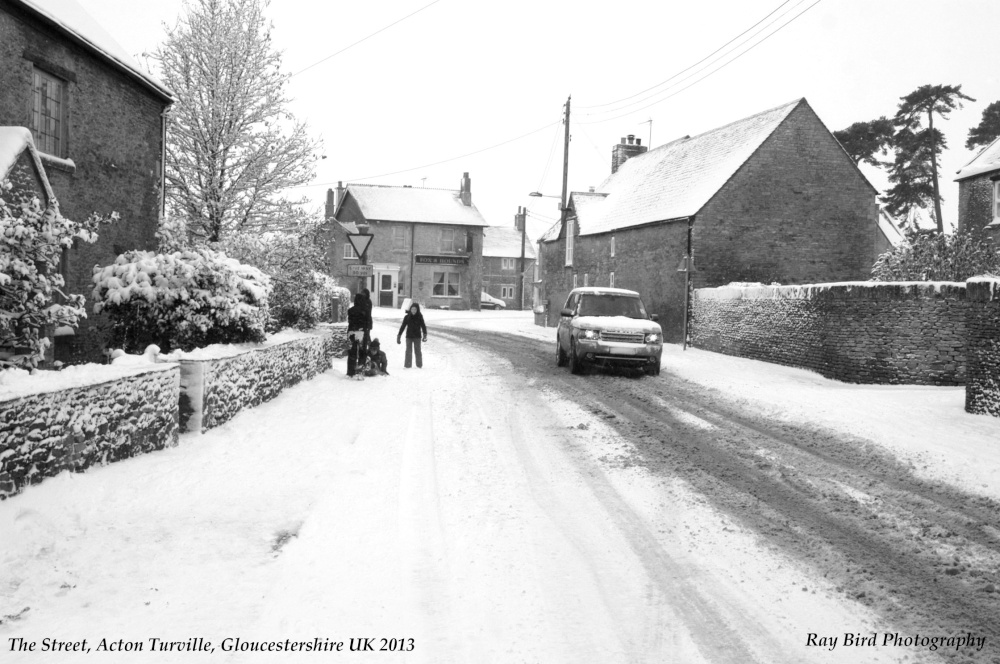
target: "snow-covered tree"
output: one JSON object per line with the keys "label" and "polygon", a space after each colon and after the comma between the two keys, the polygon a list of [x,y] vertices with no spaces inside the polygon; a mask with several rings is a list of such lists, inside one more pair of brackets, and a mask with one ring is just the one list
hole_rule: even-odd
{"label": "snow-covered tree", "polygon": [[872,270],[872,281],[962,281],[977,275],[1000,275],[1000,252],[992,241],[967,233],[945,235],[938,233],[912,233],[907,242],[879,256]]}
{"label": "snow-covered tree", "polygon": [[106,312],[111,320],[111,344],[138,354],[150,344],[157,344],[165,353],[179,348],[186,351],[216,343],[258,342],[264,340],[268,298],[271,292],[270,278],[257,269],[205,247],[164,254],[142,251],[130,251],[120,255],[112,265],[94,268],[94,312]]}
{"label": "snow-covered tree", "polygon": [[281,72],[281,55],[271,45],[271,25],[264,16],[265,0],[190,0],[182,17],[155,54],[163,80],[179,98],[168,119],[166,175],[170,213],[183,219],[192,241],[217,242],[238,231],[259,231],[280,223],[303,201],[291,201],[283,196],[286,189],[307,183],[313,176],[318,142],[309,137],[306,126],[289,114],[286,92],[287,75]]}
{"label": "snow-covered tree", "polygon": [[93,215],[85,222],[77,223],[62,216],[54,204],[44,208],[38,198],[31,193],[31,175],[22,167],[16,167],[8,179],[0,182],[0,368],[16,367],[33,368],[43,361],[49,342],[46,333],[56,326],[76,327],[80,319],[86,317],[84,295],[63,293],[64,280],[59,270],[61,252],[72,245],[75,239],[91,243],[96,240],[99,225],[117,217],[114,212],[108,219]]}

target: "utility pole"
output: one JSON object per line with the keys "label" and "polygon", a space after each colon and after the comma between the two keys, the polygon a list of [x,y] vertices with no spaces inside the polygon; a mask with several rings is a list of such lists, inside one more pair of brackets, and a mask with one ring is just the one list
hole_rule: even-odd
{"label": "utility pole", "polygon": [[518,212],[515,216],[515,227],[521,231],[521,245],[519,265],[519,274],[517,286],[517,290],[518,310],[523,310],[525,269],[525,265],[526,221],[526,209],[519,205]]}
{"label": "utility pole", "polygon": [[561,221],[565,221],[566,208],[567,204],[568,170],[570,135],[570,122],[571,94],[565,104],[565,111],[564,122],[565,128],[563,172],[561,202],[561,213],[560,217]]}

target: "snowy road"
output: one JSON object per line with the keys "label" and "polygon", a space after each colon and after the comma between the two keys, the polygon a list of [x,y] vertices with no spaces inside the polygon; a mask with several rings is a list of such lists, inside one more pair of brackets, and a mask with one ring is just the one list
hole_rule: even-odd
{"label": "snowy road", "polygon": [[[786,495],[781,487],[815,484],[816,459],[796,456],[794,467],[811,469],[802,480],[792,466],[795,431],[762,430],[697,390],[666,377],[640,380],[612,376],[572,377],[556,368],[548,344],[480,333],[435,331],[425,349],[425,368],[403,370],[401,346],[388,345],[391,377],[348,381],[343,364],[204,435],[185,435],[177,448],[46,482],[0,504],[0,643],[5,662],[376,661],[397,662],[869,662],[936,661],[924,648],[845,648],[842,635],[926,626],[926,615],[953,604],[974,560],[964,559],[961,576],[941,576],[947,601],[909,607],[911,585],[897,598],[902,610],[888,611],[886,583],[900,583],[921,572],[892,567],[921,561],[902,538],[870,542],[901,552],[880,561],[860,560],[875,529],[853,532],[815,505],[813,488]],[[832,479],[819,490],[850,513],[840,495],[858,495],[853,508],[911,492],[903,470],[885,487],[859,463],[830,455]],[[244,643],[299,641],[345,642],[340,654],[225,652],[237,637]],[[981,613],[997,595],[969,592],[964,623],[947,611],[933,628],[987,630]],[[8,652],[11,637],[41,643],[44,637],[77,642],[87,638],[90,654]],[[973,515],[963,503],[940,517],[984,557],[979,566],[993,565],[987,538],[959,520]],[[216,649],[208,653],[150,653],[152,638],[182,642],[201,637]],[[350,653],[350,640],[366,638],[412,651]],[[840,648],[806,646],[810,634],[841,637]],[[106,645],[142,644],[144,650],[121,655],[98,649],[103,638]],[[928,487],[919,500],[959,500],[939,487]],[[392,340],[391,324],[377,323],[376,335]],[[863,457],[880,469],[887,467],[875,453]],[[974,514],[988,525],[990,504]],[[840,525],[828,539],[816,531]],[[848,524],[871,519],[859,512]]]}

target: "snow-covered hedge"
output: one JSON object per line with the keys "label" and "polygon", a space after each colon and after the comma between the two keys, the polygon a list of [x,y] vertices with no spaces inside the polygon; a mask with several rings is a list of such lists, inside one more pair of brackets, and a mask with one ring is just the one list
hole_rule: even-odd
{"label": "snow-covered hedge", "polygon": [[[91,243],[97,240],[97,226],[107,220],[95,215],[81,224],[61,216],[55,204],[44,208],[38,198],[31,193],[30,184],[17,182],[26,175],[19,169],[15,169],[10,180],[0,181],[0,369],[11,367],[35,367],[43,360],[49,343],[46,332],[57,326],[76,327],[80,318],[86,317],[84,296],[63,293],[64,280],[59,271],[61,252],[72,245],[75,239]],[[61,295],[61,303],[52,302],[55,294]]]}
{"label": "snow-covered hedge", "polygon": [[111,345],[139,353],[150,344],[157,344],[165,353],[177,349],[190,350],[216,343],[260,342],[264,340],[268,298],[271,292],[270,278],[259,270],[204,247],[164,254],[141,251],[131,251],[119,256],[112,265],[94,268],[94,311],[107,313],[111,320]]}
{"label": "snow-covered hedge", "polygon": [[967,321],[968,335],[967,353],[968,377],[966,389],[965,410],[971,413],[986,414],[1000,417],[1000,277],[978,277],[968,280],[967,285],[970,307]]}

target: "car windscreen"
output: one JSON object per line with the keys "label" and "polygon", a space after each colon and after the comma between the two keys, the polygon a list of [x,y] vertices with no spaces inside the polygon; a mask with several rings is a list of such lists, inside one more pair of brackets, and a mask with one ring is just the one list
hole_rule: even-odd
{"label": "car windscreen", "polygon": [[631,318],[645,319],[647,316],[641,301],[638,297],[607,294],[582,294],[578,315],[583,316],[623,316]]}

